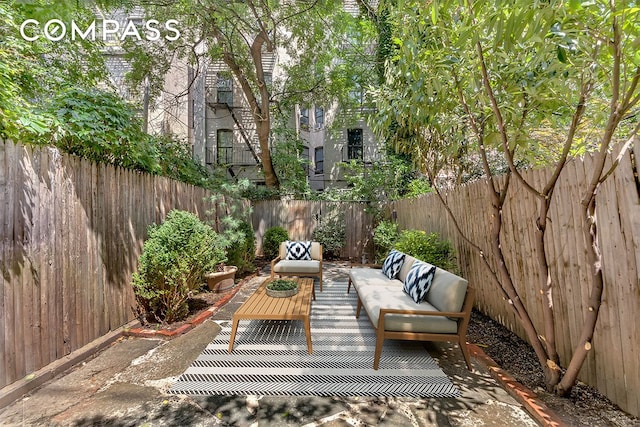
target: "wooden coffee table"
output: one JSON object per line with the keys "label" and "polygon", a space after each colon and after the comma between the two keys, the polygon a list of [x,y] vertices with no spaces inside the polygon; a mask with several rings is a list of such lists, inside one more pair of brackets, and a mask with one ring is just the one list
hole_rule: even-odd
{"label": "wooden coffee table", "polygon": [[309,354],[312,354],[312,347],[310,325],[311,299],[315,297],[313,279],[309,278],[295,278],[299,285],[299,292],[294,296],[282,298],[277,298],[271,297],[266,294],[266,285],[274,279],[268,279],[258,287],[254,293],[244,302],[234,314],[229,346],[229,352],[232,352],[239,321],[243,319],[250,320],[302,320],[304,323],[307,345]]}

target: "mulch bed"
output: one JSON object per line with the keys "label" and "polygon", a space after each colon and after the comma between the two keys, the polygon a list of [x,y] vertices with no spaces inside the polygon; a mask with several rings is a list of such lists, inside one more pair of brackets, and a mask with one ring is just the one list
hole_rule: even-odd
{"label": "mulch bed", "polygon": [[468,342],[479,346],[503,369],[507,371],[522,384],[535,391],[539,398],[555,412],[568,426],[594,426],[635,427],[640,426],[640,420],[624,412],[598,391],[588,385],[579,382],[572,390],[569,396],[565,398],[546,392],[544,388],[544,375],[533,350],[529,344],[500,324],[474,309],[471,319],[467,336]]}
{"label": "mulch bed", "polygon": [[125,330],[124,335],[129,336],[166,338],[171,339],[191,329],[213,315],[222,306],[231,299],[244,283],[256,275],[260,269],[264,267],[264,261],[258,258],[255,263],[257,268],[253,271],[237,274],[235,278],[235,286],[227,291],[223,292],[210,292],[206,290],[196,294],[188,300],[189,312],[186,318],[180,321],[169,324],[149,321],[145,324]]}

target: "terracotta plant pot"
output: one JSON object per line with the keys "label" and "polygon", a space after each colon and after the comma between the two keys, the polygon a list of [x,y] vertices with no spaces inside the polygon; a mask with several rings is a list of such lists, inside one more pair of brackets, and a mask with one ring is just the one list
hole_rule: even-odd
{"label": "terracotta plant pot", "polygon": [[211,292],[220,293],[232,289],[234,286],[234,280],[237,270],[237,266],[224,266],[224,271],[220,272],[213,272],[205,274],[205,278],[207,282],[208,287]]}

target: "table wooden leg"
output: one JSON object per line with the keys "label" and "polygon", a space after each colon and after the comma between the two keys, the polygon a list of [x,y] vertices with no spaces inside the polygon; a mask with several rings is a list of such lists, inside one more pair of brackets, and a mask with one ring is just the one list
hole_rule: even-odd
{"label": "table wooden leg", "polygon": [[309,354],[312,354],[312,343],[311,339],[310,320],[310,316],[306,316],[304,320],[304,324],[307,343],[308,351]]}
{"label": "table wooden leg", "polygon": [[235,338],[237,332],[237,328],[239,321],[240,320],[234,317],[233,320],[232,328],[231,333],[229,347],[228,351],[231,353],[233,349]]}

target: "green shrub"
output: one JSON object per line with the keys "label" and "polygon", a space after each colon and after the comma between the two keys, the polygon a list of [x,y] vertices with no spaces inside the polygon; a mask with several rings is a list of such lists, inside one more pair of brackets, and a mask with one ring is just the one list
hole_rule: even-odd
{"label": "green shrub", "polygon": [[427,180],[423,178],[417,178],[410,181],[407,186],[407,193],[404,197],[410,198],[417,197],[421,195],[429,193],[433,191]]}
{"label": "green shrub", "polygon": [[236,266],[238,269],[238,273],[243,273],[255,270],[254,266],[256,243],[253,227],[248,221],[240,221],[237,230],[241,235],[238,239],[232,246],[228,248],[227,255],[228,259],[227,264]]}
{"label": "green shrub", "polygon": [[323,249],[323,256],[328,259],[339,258],[341,249],[345,246],[346,236],[346,225],[343,215],[331,215],[331,214],[324,217],[313,232],[312,235],[312,239],[320,243]]}
{"label": "green shrub", "polygon": [[277,257],[279,253],[279,249],[281,242],[288,240],[289,238],[288,232],[283,227],[275,226],[266,230],[263,239],[263,253],[266,259],[270,260]]}
{"label": "green shrub", "polygon": [[296,289],[298,285],[296,281],[288,279],[277,279],[272,281],[267,284],[267,288],[273,290],[280,291],[284,291]]}
{"label": "green shrub", "polygon": [[428,234],[421,230],[403,230],[400,234],[398,241],[394,244],[394,248],[421,260],[449,271],[456,272],[457,268],[456,260],[454,250],[450,242],[445,240],[441,240],[437,233],[432,233]]}
{"label": "green shrub", "polygon": [[187,300],[191,293],[197,290],[203,282],[203,275],[214,270],[217,265],[226,260],[224,251],[219,241],[219,237],[213,229],[201,221],[193,214],[189,212],[174,210],[169,213],[165,221],[160,225],[152,224],[148,231],[149,236],[144,244],[142,253],[139,259],[137,272],[133,276],[133,285],[140,312],[144,320],[154,318],[162,322],[170,323],[183,319],[188,313]]}
{"label": "green shrub", "polygon": [[388,253],[393,247],[393,246],[399,237],[398,225],[394,222],[385,220],[380,222],[374,230],[373,240],[376,248],[376,262],[380,263],[383,262]]}

